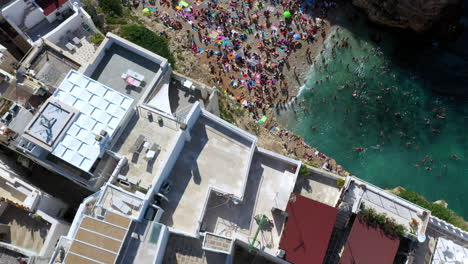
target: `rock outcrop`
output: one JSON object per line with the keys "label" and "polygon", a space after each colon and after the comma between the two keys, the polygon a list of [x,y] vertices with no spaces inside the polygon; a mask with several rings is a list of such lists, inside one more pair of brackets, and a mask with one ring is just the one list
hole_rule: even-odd
{"label": "rock outcrop", "polygon": [[406,29],[410,29],[417,32],[423,32],[428,30],[437,22],[453,16],[451,11],[455,10],[460,4],[462,0],[352,0],[352,3],[366,12],[371,21],[387,26]]}

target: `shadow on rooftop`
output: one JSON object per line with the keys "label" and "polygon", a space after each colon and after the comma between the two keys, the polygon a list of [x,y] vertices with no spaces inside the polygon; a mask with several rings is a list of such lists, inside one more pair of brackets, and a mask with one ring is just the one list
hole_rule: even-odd
{"label": "shadow on rooftop", "polygon": [[[134,111],[134,112],[130,118],[130,119],[120,137],[123,138],[129,135],[133,129],[134,129],[140,118],[140,117],[136,111]],[[121,149],[125,142],[125,140],[120,140],[119,138],[112,148],[113,151],[117,153],[117,152],[121,151]]]}
{"label": "shadow on rooftop", "polygon": [[316,182],[333,187],[337,187],[337,185],[336,180],[322,176],[317,175],[312,172],[310,174],[306,175],[298,175],[298,177],[294,190],[295,193],[301,193],[302,191],[303,190],[309,193],[313,193],[315,191],[314,187],[311,186],[310,182],[312,181]]}
{"label": "shadow on rooftop", "polygon": [[[209,140],[207,134],[206,127],[198,122],[197,122],[191,130],[192,140],[186,143],[179,156],[169,178],[173,183],[174,187],[169,196],[170,201],[169,208],[164,208],[166,211],[167,219],[162,222],[171,227],[173,223],[172,215],[180,202],[181,198],[184,194],[190,179],[193,179],[195,184],[200,185],[202,178],[199,171],[197,160]],[[201,201],[193,201],[196,202],[203,202]]]}
{"label": "shadow on rooftop", "polygon": [[172,79],[170,84],[169,91],[169,97],[171,112],[174,113],[181,109],[184,109],[190,105],[192,105],[196,102],[203,98],[200,90],[196,89],[192,90],[182,85],[181,81]]}
{"label": "shadow on rooftop", "polygon": [[7,205],[7,207],[0,217],[0,223],[9,226],[9,235],[3,234],[2,240],[17,246],[26,248],[35,251],[40,251],[44,243],[50,227],[50,224],[46,221],[39,217],[36,218],[31,215],[27,211],[12,205]]}
{"label": "shadow on rooftop", "polygon": [[202,249],[202,244],[203,240],[199,239],[191,238],[173,234],[171,234],[165,251],[163,263],[196,263],[217,264],[226,262],[226,255],[217,253],[209,252]]}

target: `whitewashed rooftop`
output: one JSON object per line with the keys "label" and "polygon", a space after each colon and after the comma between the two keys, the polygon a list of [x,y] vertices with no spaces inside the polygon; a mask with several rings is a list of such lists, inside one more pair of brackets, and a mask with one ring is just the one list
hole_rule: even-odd
{"label": "whitewashed rooftop", "polygon": [[461,246],[457,244],[450,240],[445,239],[439,236],[431,264],[448,263],[453,263],[468,264],[468,249]]}
{"label": "whitewashed rooftop", "polygon": [[63,135],[71,121],[76,117],[77,110],[63,103],[52,97],[47,100],[40,109],[38,113],[31,120],[24,131],[25,135],[24,136],[30,141],[50,151],[54,148]]}
{"label": "whitewashed rooftop", "polygon": [[359,210],[361,203],[364,203],[366,207],[373,208],[379,213],[384,213],[388,216],[395,219],[397,223],[405,226],[411,231],[411,227],[410,223],[415,219],[418,223],[416,234],[424,234],[429,220],[428,212],[424,213],[427,210],[396,196],[360,179],[353,177],[352,183],[349,186],[345,198],[345,202],[353,202],[353,213]]}
{"label": "whitewashed rooftop", "polygon": [[[85,171],[89,171],[98,157],[102,155],[108,142],[130,109],[133,101],[134,100],[112,89],[77,72],[72,70],[67,75],[53,95],[58,100],[78,110],[79,114],[68,129],[63,137],[53,150],[52,154],[69,163]],[[96,141],[96,136],[100,134],[102,130],[107,131],[107,136],[100,141]]]}

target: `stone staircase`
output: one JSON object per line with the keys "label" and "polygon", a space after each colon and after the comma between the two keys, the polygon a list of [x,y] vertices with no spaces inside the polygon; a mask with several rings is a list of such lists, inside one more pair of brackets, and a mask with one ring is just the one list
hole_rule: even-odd
{"label": "stone staircase", "polygon": [[335,228],[341,229],[345,229],[352,215],[352,210],[351,212],[352,206],[345,203],[341,203],[339,207],[338,206],[338,211],[336,220],[335,224]]}

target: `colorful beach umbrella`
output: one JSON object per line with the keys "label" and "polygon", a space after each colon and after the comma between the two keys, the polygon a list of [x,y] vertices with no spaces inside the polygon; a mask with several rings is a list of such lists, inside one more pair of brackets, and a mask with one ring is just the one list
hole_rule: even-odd
{"label": "colorful beach umbrella", "polygon": [[297,34],[294,34],[293,38],[296,40],[300,40],[301,39],[301,35],[299,33],[295,33]]}
{"label": "colorful beach umbrella", "polygon": [[182,6],[187,7],[190,5],[188,3],[184,1],[180,1],[180,3],[178,3]]}
{"label": "colorful beach umbrella", "polygon": [[145,16],[149,16],[151,12],[150,11],[148,8],[144,8],[142,11],[142,14]]}
{"label": "colorful beach umbrella", "polygon": [[283,14],[284,17],[287,18],[291,17],[291,12],[289,11],[285,11]]}

